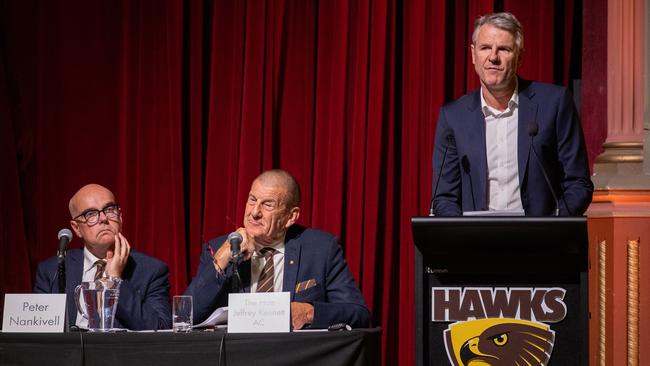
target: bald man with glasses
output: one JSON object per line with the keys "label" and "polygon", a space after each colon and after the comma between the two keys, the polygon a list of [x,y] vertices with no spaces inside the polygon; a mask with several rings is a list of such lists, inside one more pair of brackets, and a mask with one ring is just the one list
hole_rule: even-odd
{"label": "bald man with glasses", "polygon": [[[168,277],[169,273],[167,265],[160,261],[131,249],[129,243],[122,233],[122,216],[120,208],[111,191],[101,185],[90,184],[83,187],[70,199],[69,210],[72,218],[70,224],[76,235],[84,241],[84,248],[68,250],[65,260],[68,324],[82,329],[87,328],[87,322],[77,310],[74,301],[74,288],[82,282],[88,282],[102,277],[117,278],[121,279],[119,303],[117,307],[114,327],[136,330],[155,329],[167,329],[171,327],[171,315]],[[59,293],[57,274],[57,258],[53,257],[39,264],[34,287],[34,293]]]}

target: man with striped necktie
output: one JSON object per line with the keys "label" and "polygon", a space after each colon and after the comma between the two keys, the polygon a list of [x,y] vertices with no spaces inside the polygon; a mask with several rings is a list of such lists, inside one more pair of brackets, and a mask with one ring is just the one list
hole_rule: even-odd
{"label": "man with striped necktie", "polygon": [[[323,231],[295,225],[300,213],[299,203],[300,193],[298,184],[290,174],[282,170],[265,171],[253,181],[248,197],[244,218],[244,226],[237,229],[243,239],[241,246],[241,262],[238,267],[243,292],[290,292],[291,302],[291,316],[293,329],[309,328],[325,328],[336,323],[346,323],[354,327],[367,327],[370,323],[370,315],[362,295],[349,270],[341,249],[335,237]],[[234,275],[230,242],[223,236],[209,241],[203,248],[197,274],[185,293],[193,296],[195,322],[202,322],[218,307],[226,306]]]}
{"label": "man with striped necktie", "polygon": [[[70,224],[76,235],[84,241],[84,249],[70,249],[65,257],[67,306],[68,325],[83,329],[87,327],[88,321],[77,311],[74,300],[74,290],[77,285],[103,277],[121,278],[120,293],[113,327],[137,330],[171,328],[171,312],[168,277],[169,273],[167,265],[156,259],[131,249],[129,243],[122,233],[122,212],[111,191],[99,184],[88,184],[80,189],[69,201],[69,210],[72,218]],[[58,293],[57,258],[52,257],[38,265],[33,291],[37,293]]]}

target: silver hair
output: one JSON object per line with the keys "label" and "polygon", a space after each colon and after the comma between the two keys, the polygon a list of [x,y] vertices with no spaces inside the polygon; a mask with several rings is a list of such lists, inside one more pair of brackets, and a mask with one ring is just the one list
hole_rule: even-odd
{"label": "silver hair", "polygon": [[255,180],[267,184],[271,184],[283,187],[286,189],[286,197],[283,197],[283,201],[289,208],[298,207],[300,200],[300,189],[299,185],[293,176],[285,170],[277,169],[271,169],[260,174]]}
{"label": "silver hair", "polygon": [[515,46],[519,51],[523,50],[524,43],[523,28],[521,24],[514,15],[508,12],[499,12],[501,13],[496,13],[484,15],[477,19],[475,23],[475,28],[472,37],[472,43],[475,47],[476,44],[479,28],[484,25],[488,24],[503,30],[510,32],[514,36]]}

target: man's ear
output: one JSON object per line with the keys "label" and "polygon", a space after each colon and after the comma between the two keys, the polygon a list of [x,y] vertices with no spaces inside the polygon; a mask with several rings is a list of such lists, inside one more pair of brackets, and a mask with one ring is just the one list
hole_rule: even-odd
{"label": "man's ear", "polygon": [[79,228],[78,224],[75,220],[71,220],[70,223],[70,225],[73,230],[77,236],[77,237],[82,238],[81,232]]}
{"label": "man's ear", "polygon": [[476,65],[475,56],[475,48],[473,44],[471,44],[470,47],[470,51],[472,59],[472,64]]}
{"label": "man's ear", "polygon": [[285,226],[285,228],[288,228],[295,223],[298,219],[300,214],[300,210],[299,207],[295,207],[290,210],[290,216]]}

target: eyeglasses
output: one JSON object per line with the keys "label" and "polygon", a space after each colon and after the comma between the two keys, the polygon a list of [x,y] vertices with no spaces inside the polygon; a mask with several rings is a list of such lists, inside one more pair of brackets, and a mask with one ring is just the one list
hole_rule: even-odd
{"label": "eyeglasses", "polygon": [[100,214],[102,211],[107,219],[114,219],[118,217],[120,213],[120,206],[117,204],[111,204],[100,210],[96,209],[90,209],[86,210],[79,215],[73,218],[73,220],[78,221],[76,220],[83,216],[83,220],[86,224],[91,225],[97,224],[99,221]]}

